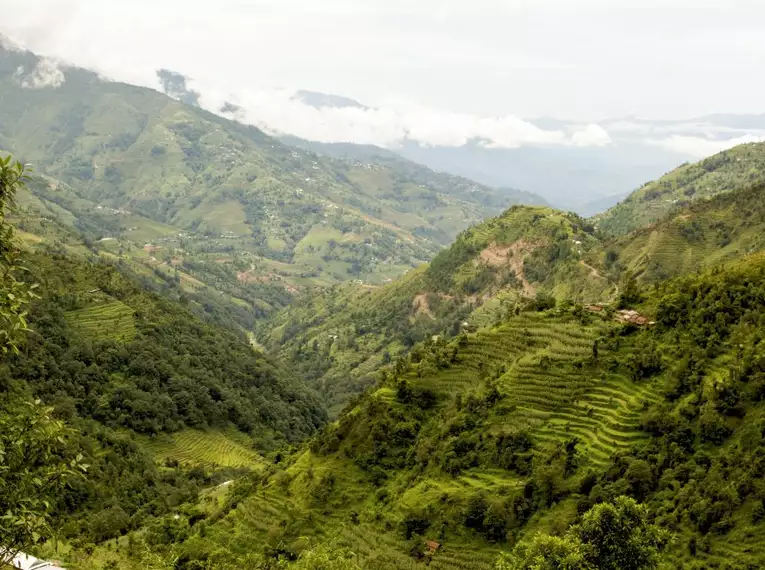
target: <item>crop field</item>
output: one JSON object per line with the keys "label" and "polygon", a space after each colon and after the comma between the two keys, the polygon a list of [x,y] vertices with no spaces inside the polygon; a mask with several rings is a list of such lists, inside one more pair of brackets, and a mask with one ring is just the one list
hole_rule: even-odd
{"label": "crop field", "polygon": [[423,384],[447,394],[456,390],[467,391],[477,388],[485,375],[498,376],[499,390],[507,396],[508,405],[515,409],[503,416],[497,430],[511,423],[519,427],[531,428],[535,438],[542,442],[564,441],[577,436],[581,442],[580,450],[595,464],[604,465],[614,453],[641,441],[646,436],[638,428],[640,415],[646,405],[659,400],[659,386],[639,384],[620,374],[595,371],[591,374],[574,367],[572,363],[590,357],[594,341],[607,330],[608,324],[601,322],[587,326],[553,317],[524,314],[496,328],[469,335],[467,346],[460,348],[459,363],[431,377],[422,380]]}
{"label": "crop field", "polygon": [[146,441],[147,448],[159,460],[174,459],[185,465],[207,465],[217,467],[255,467],[263,463],[263,458],[245,443],[243,435],[229,432],[193,430],[185,430],[177,433],[166,435]]}
{"label": "crop field", "polygon": [[109,339],[121,342],[130,342],[135,336],[136,332],[133,309],[118,300],[112,300],[105,303],[66,313],[66,319],[73,328],[82,334],[93,340],[102,340]]}
{"label": "crop field", "polygon": [[[372,570],[386,570],[390,568],[413,569],[422,568],[426,562],[430,567],[445,570],[457,570],[465,568],[488,570],[492,568],[500,550],[488,548],[484,544],[441,537],[436,529],[426,537],[441,541],[444,547],[428,561],[417,561],[409,553],[412,544],[405,541],[395,529],[386,528],[379,516],[379,510],[370,505],[358,511],[357,522],[351,522],[350,506],[372,488],[361,483],[355,466],[306,454],[282,478],[259,490],[245,501],[227,518],[223,529],[228,548],[245,553],[254,537],[272,537],[287,526],[300,529],[301,543],[328,542],[354,553],[362,567]],[[334,475],[332,490],[326,499],[319,500],[311,496],[311,488],[322,490],[327,472]],[[411,491],[417,495],[425,487],[427,493],[437,492],[440,484],[451,487],[460,483],[444,481],[423,483]]]}

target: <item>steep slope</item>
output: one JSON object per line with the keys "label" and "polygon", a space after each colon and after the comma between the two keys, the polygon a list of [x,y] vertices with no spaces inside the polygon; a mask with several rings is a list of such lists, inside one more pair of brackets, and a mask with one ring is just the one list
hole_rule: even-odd
{"label": "steep slope", "polygon": [[709,198],[719,194],[749,186],[765,178],[765,143],[751,143],[738,146],[693,164],[684,164],[656,181],[649,182],[628,196],[624,201],[594,219],[599,229],[609,234],[623,235],[656,222],[669,213],[694,201]]}
{"label": "steep slope", "polygon": [[[0,55],[0,146],[69,186],[78,197],[98,207],[139,214],[169,229],[160,245],[167,251],[201,250],[193,261],[207,266],[210,274],[222,265],[244,260],[245,271],[253,269],[252,285],[283,280],[282,290],[293,291],[311,282],[328,283],[357,278],[378,283],[430,258],[463,228],[501,210],[509,201],[491,190],[445,185],[423,179],[411,180],[382,166],[371,172],[287,146],[257,130],[183,104],[153,90],[104,81],[94,73],[71,67],[62,69],[30,53],[1,48]],[[120,224],[112,238],[141,243],[126,224]],[[39,79],[49,72],[49,82]]]}
{"label": "steep slope", "polygon": [[397,281],[379,288],[346,285],[308,295],[272,319],[261,335],[262,343],[296,367],[331,399],[336,411],[349,396],[375,381],[375,369],[417,343],[438,334],[457,335],[466,323],[468,328],[489,322],[533,301],[539,293],[569,300],[590,303],[608,301],[614,297],[615,285],[586,262],[590,255],[598,256],[600,243],[586,223],[574,214],[566,214],[547,208],[514,206],[502,215],[463,232],[452,246],[438,254],[430,264],[412,271]]}
{"label": "steep slope", "polygon": [[108,540],[149,523],[155,517],[176,512],[181,504],[198,502],[202,488],[222,483],[234,476],[264,465],[263,453],[309,436],[327,420],[317,395],[263,354],[253,349],[244,336],[200,321],[179,305],[147,292],[111,265],[88,263],[56,253],[28,253],[24,258],[26,279],[40,286],[27,318],[31,330],[18,354],[5,356],[0,367],[0,382],[5,400],[11,394],[51,406],[55,416],[67,422],[66,449],[73,459],[79,455],[87,466],[87,477],[76,478],[52,500],[48,508],[53,511],[59,539],[81,545]]}
{"label": "steep slope", "polygon": [[[592,505],[626,494],[646,504],[652,519],[677,536],[665,562],[672,568],[726,567],[749,568],[764,564],[762,488],[763,349],[761,328],[765,313],[765,259],[760,254],[729,266],[641,291],[647,301],[635,307],[655,319],[657,324],[641,328],[617,323],[606,314],[567,310],[524,312],[450,341],[430,340],[416,346],[409,356],[386,368],[380,382],[296,456],[272,469],[269,475],[240,484],[238,498],[216,513],[215,522],[185,541],[181,558],[189,569],[205,563],[232,568],[262,554],[268,559],[290,556],[318,542],[351,551],[362,568],[491,568],[498,552],[539,531],[558,535]],[[425,539],[441,543],[432,548]]]}
{"label": "steep slope", "polygon": [[97,419],[113,427],[125,427],[140,433],[174,432],[184,428],[226,427],[233,425],[259,439],[299,440],[322,424],[323,413],[315,396],[301,383],[248,344],[244,336],[202,322],[178,305],[146,291],[109,264],[92,264],[57,254],[27,254],[28,280],[39,284],[40,299],[32,307],[29,319],[35,334],[31,335],[24,352],[8,360],[2,374],[27,382],[35,395],[45,398],[50,405],[73,405],[79,414]]}
{"label": "steep slope", "polygon": [[730,260],[734,260],[754,252],[765,250],[765,186],[761,183],[749,188],[728,192],[704,201],[695,202],[649,227],[636,231],[605,246],[612,253],[610,258],[621,270],[625,269],[643,281],[654,282],[689,273]]}

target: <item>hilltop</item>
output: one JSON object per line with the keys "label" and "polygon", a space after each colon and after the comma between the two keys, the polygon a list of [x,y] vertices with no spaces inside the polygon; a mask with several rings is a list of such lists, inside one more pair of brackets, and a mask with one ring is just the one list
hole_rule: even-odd
{"label": "hilltop", "polygon": [[646,184],[631,194],[619,204],[593,220],[601,231],[613,235],[624,235],[634,230],[648,226],[658,221],[668,214],[695,201],[707,199],[711,197],[760,182],[765,176],[765,143],[751,143],[737,146],[733,148],[692,164],[684,164],[659,179]]}

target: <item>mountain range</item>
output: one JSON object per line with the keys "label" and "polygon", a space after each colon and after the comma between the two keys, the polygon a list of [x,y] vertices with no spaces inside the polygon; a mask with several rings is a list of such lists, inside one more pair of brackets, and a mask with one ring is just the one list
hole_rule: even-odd
{"label": "mountain range", "polygon": [[[629,117],[600,120],[596,127],[602,131],[596,144],[586,144],[580,139],[581,144],[519,144],[508,147],[478,138],[451,145],[419,140],[415,135],[398,141],[388,147],[402,156],[438,170],[467,177],[493,187],[519,188],[542,196],[552,205],[588,216],[600,213],[617,203],[635,188],[668,172],[681,163],[694,160],[740,143],[761,140],[765,133],[763,115],[714,114],[685,120],[651,120]],[[320,94],[304,97],[300,91],[296,96],[297,100],[320,111],[330,112],[350,108],[368,111],[372,108],[342,97]],[[575,121],[544,117],[527,119],[527,127],[541,129],[547,133],[574,133],[583,126]]]}
{"label": "mountain range", "polygon": [[[765,179],[765,143],[748,143],[673,169],[592,218],[554,208],[555,201],[521,190],[495,188],[431,169],[381,147],[278,138],[199,108],[185,80],[168,71],[162,77],[182,102],[154,90],[106,81],[84,69],[55,66],[24,50],[4,48],[0,52],[0,149],[30,164],[24,189],[9,158],[0,161],[1,207],[17,192],[16,207],[0,216],[2,364],[0,368],[0,497],[8,506],[0,524],[0,547],[12,540],[37,556],[85,570],[361,569],[756,568],[765,565],[765,445]],[[305,104],[364,109],[352,100],[301,91]],[[68,483],[53,492],[38,474],[56,475],[60,463]],[[23,483],[41,495],[39,502],[15,491]],[[733,117],[715,117],[716,122],[738,128]]]}
{"label": "mountain range", "polygon": [[[351,279],[380,284],[429,259],[464,228],[523,199],[539,203],[543,199],[523,192],[500,192],[457,176],[440,174],[400,158],[392,160],[328,157],[284,144],[257,129],[212,114],[149,89],[105,81],[92,72],[72,67],[56,69],[55,84],[36,81],[46,73],[46,60],[28,52],[3,47],[0,53],[0,85],[3,95],[0,110],[0,147],[33,165],[41,180],[35,198],[38,217],[59,218],[87,229],[88,242],[140,265],[137,270],[178,274],[187,292],[193,294],[210,286],[225,293],[231,303],[255,306],[256,316],[283,306],[298,290]],[[185,84],[174,88],[186,92]]]}

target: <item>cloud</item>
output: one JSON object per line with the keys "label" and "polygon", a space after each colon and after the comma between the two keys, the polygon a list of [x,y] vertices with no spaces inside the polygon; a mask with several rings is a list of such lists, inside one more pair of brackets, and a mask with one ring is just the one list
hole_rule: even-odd
{"label": "cloud", "polygon": [[765,141],[765,137],[753,135],[746,135],[734,138],[724,139],[711,139],[693,136],[678,135],[674,135],[667,138],[661,139],[651,139],[645,140],[648,144],[696,158],[701,158],[709,156],[741,144]]}
{"label": "cloud", "polygon": [[[273,134],[288,134],[310,140],[329,143],[349,142],[395,148],[406,141],[414,141],[423,146],[460,147],[472,142],[488,148],[517,148],[523,146],[602,146],[610,143],[610,138],[605,130],[597,125],[588,125],[582,130],[574,130],[570,133],[560,130],[545,130],[514,115],[491,117],[437,110],[419,105],[397,104],[380,108],[372,108],[361,105],[349,106],[307,104],[295,91],[283,89],[252,89],[233,95],[223,93],[215,88],[195,81],[192,88],[200,94],[199,104],[203,107],[219,114],[225,108],[227,116],[232,116],[241,122],[253,124]],[[335,96],[327,95],[325,100],[334,100]]]}
{"label": "cloud", "polygon": [[588,147],[592,146],[597,147],[607,146],[613,143],[608,132],[602,126],[595,124],[590,124],[585,126],[582,130],[577,130],[571,137],[574,145],[582,147]]}
{"label": "cloud", "polygon": [[60,68],[60,63],[53,59],[44,57],[39,59],[34,69],[29,74],[23,66],[19,66],[14,76],[15,79],[21,87],[29,89],[57,88],[63,85],[66,81],[66,77],[64,73]]}
{"label": "cloud", "polygon": [[6,36],[0,33],[0,47],[6,50],[11,51],[17,52],[24,51],[24,48],[18,43]]}

